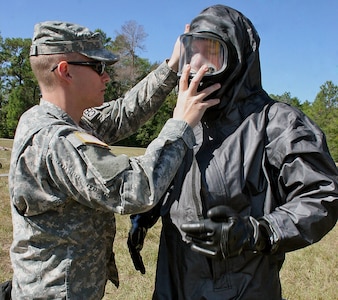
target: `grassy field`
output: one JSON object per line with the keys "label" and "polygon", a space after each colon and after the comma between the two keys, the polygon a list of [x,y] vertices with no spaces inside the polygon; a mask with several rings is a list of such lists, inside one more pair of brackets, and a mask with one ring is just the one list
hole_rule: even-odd
{"label": "grassy field", "polygon": [[[287,254],[286,261],[281,272],[281,277],[284,298],[291,300],[301,300],[305,299],[318,300],[333,300],[337,299],[338,267],[337,251],[338,247],[338,229],[337,226],[318,243],[309,247]],[[143,256],[146,268],[146,274],[142,275],[134,270],[126,244],[129,227],[129,216],[117,216],[117,233],[114,247],[120,278],[120,286],[117,290],[111,283],[108,283],[106,290],[105,300],[115,299],[122,300],[146,300],[151,299],[154,282],[157,254],[157,247],[159,238],[160,226],[160,222],[155,225],[148,233],[143,251]],[[12,229],[8,191],[8,178],[5,176],[0,178],[0,216],[1,220],[0,227],[0,282],[10,279],[12,274],[8,252],[12,237]],[[8,173],[10,153],[11,141],[0,139],[0,160],[2,167],[0,170],[0,174],[4,174]],[[143,149],[133,148],[113,147],[113,152],[117,154],[121,153],[125,153],[129,155],[138,155],[143,153]]]}

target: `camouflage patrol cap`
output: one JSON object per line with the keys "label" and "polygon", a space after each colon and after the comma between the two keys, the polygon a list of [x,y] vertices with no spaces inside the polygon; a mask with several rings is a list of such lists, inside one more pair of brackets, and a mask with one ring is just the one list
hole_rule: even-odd
{"label": "camouflage patrol cap", "polygon": [[119,57],[104,48],[100,33],[96,32],[92,32],[87,28],[80,25],[66,22],[54,21],[44,21],[46,22],[37,23],[34,28],[34,33],[30,50],[30,56],[34,56],[52,54],[70,53],[75,52],[79,53],[89,58],[96,60],[105,62],[107,64],[112,64],[118,61]]}

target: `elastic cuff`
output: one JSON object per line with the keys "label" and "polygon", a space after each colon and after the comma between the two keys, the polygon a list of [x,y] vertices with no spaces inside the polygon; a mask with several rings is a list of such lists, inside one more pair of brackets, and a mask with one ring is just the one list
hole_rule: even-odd
{"label": "elastic cuff", "polygon": [[269,253],[274,253],[277,251],[279,244],[279,239],[277,234],[271,225],[265,218],[260,218],[259,221],[262,234],[266,236],[268,241],[266,248],[265,248],[264,252]]}

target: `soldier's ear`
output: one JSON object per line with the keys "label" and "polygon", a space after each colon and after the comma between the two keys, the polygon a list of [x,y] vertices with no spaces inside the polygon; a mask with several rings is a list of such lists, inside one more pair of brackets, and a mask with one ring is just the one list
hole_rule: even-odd
{"label": "soldier's ear", "polygon": [[57,67],[54,72],[62,79],[66,80],[70,80],[72,77],[70,73],[69,64],[68,65],[67,61],[63,61],[59,62]]}

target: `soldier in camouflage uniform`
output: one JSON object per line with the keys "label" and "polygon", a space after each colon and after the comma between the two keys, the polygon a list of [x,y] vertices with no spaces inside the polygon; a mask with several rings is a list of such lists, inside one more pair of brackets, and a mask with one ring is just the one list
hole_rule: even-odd
{"label": "soldier in camouflage uniform", "polygon": [[[133,132],[154,114],[176,83],[177,79],[178,49],[177,42],[170,60],[162,64],[122,98],[102,105],[106,86],[110,79],[103,68],[116,62],[118,58],[103,47],[100,35],[76,24],[49,21],[36,24],[30,54],[31,67],[38,80],[42,94],[41,102],[24,113],[20,119],[15,136],[11,160],[9,183],[13,223],[13,241],[10,252],[14,274],[12,294],[12,299],[99,299],[103,297],[108,278],[118,287],[118,276],[112,248],[115,234],[115,222],[114,213],[127,214],[147,211],[157,203],[173,178],[187,150],[194,146],[195,140],[192,130],[208,107],[217,104],[219,100],[201,101],[215,90],[220,86],[215,85],[198,94],[197,86],[206,69],[201,68],[194,85],[187,86],[189,66],[180,83],[178,100],[173,118],[168,120],[158,138],[151,143],[143,156],[129,158],[125,155],[114,156],[107,144],[118,140]],[[96,110],[90,107],[99,106]]]}

